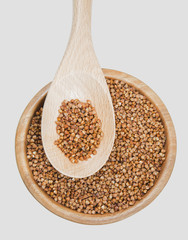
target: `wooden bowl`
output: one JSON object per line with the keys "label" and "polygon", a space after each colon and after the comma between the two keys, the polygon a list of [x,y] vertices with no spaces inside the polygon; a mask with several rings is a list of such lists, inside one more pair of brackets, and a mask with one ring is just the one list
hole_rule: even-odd
{"label": "wooden bowl", "polygon": [[130,75],[117,71],[113,70],[103,69],[105,76],[109,78],[123,80],[129,85],[134,87],[147,97],[155,106],[159,112],[163,121],[165,128],[167,138],[166,145],[166,159],[163,165],[162,170],[158,179],[155,184],[148,192],[143,199],[139,201],[134,205],[127,209],[111,214],[97,215],[91,215],[78,212],[65,207],[56,202],[45,193],[37,184],[33,178],[28,162],[26,155],[26,140],[28,129],[30,125],[31,120],[35,112],[39,107],[43,105],[47,92],[50,86],[50,83],[43,88],[35,95],[26,108],[21,117],[18,126],[16,136],[16,141],[15,145],[16,149],[16,158],[19,171],[22,178],[26,186],[32,195],[45,207],[52,212],[59,216],[64,218],[78,223],[87,224],[106,224],[118,221],[128,217],[134,214],[142,209],[152,202],[159,194],[168,182],[174,166],[176,154],[176,136],[174,127],[170,116],[165,106],[158,96],[145,84],[136,78]]}

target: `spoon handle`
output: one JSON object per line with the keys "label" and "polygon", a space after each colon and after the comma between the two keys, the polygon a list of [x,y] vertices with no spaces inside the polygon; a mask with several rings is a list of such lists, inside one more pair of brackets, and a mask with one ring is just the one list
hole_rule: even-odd
{"label": "spoon handle", "polygon": [[73,16],[72,31],[71,35],[74,34],[78,34],[81,32],[87,34],[87,38],[90,37],[91,39],[91,18],[92,4],[92,0],[73,0]]}
{"label": "spoon handle", "polygon": [[[67,74],[78,71],[89,72],[95,71],[97,68],[102,76],[102,71],[100,68],[93,46],[91,34],[91,20],[92,4],[92,0],[73,0],[73,14],[72,29],[69,40],[68,45],[59,70],[62,70],[64,74],[67,73]],[[93,73],[94,76],[97,73]],[[67,67],[65,70],[65,65]]]}

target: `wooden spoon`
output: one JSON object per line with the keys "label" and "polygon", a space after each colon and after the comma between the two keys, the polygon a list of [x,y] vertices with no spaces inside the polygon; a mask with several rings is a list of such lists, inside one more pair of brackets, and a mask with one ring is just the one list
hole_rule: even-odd
{"label": "wooden spoon", "polygon": [[[44,104],[42,120],[42,138],[45,152],[50,162],[57,170],[65,175],[72,177],[81,178],[89,176],[93,174],[101,168],[107,161],[112,149],[115,137],[115,123],[114,112],[111,98],[107,84],[102,71],[98,63],[93,47],[91,36],[91,14],[92,0],[73,0],[73,20],[71,36],[63,59],[52,83]],[[59,137],[56,132],[56,126],[55,121],[57,120],[58,110],[63,100],[79,99],[81,101],[91,100],[92,105],[95,107],[98,116],[102,123],[102,129],[104,136],[97,151],[97,155],[94,155],[86,161],[80,161],[76,164],[71,163],[70,161],[54,143]]]}

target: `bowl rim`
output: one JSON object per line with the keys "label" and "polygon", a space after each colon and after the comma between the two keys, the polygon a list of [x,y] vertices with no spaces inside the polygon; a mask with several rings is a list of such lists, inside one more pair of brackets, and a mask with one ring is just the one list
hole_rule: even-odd
{"label": "bowl rim", "polygon": [[39,91],[31,100],[25,109],[19,121],[16,133],[15,144],[15,150],[17,165],[22,179],[27,188],[36,200],[42,204],[48,210],[61,217],[74,222],[91,225],[98,225],[116,222],[126,218],[141,210],[151,203],[159,194],[163,189],[167,183],[171,175],[174,166],[176,155],[177,146],[176,139],[176,135],[173,123],[169,113],[163,102],[153,90],[147,85],[138,79],[128,74],[119,71],[108,69],[102,69],[106,78],[121,80],[125,81],[129,85],[134,87],[142,93],[154,104],[161,116],[164,125],[167,138],[166,146],[167,152],[165,161],[158,179],[152,188],[146,194],[142,200],[138,201],[132,206],[124,210],[113,213],[109,213],[102,215],[99,214],[93,215],[81,213],[63,206],[52,199],[38,186],[34,179],[29,166],[26,154],[26,138],[31,119],[34,113],[44,100],[51,83],[48,84]]}

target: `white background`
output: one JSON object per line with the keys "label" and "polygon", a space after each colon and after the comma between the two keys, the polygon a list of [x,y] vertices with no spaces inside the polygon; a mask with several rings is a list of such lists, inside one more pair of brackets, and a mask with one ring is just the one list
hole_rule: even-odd
{"label": "white background", "polygon": [[58,217],[41,206],[30,194],[23,183],[17,169],[14,150],[15,132],[20,117],[27,104],[37,91],[52,80],[65,50],[70,31],[72,14],[72,1],[68,0],[4,0],[0,0],[0,112],[0,151],[1,157],[0,180],[0,216],[1,224],[0,239],[7,239],[72,239],[84,240],[89,239],[148,239],[188,239],[187,229],[188,199],[188,116],[188,92],[187,88],[188,76],[188,0],[94,0],[93,9],[93,21],[92,26],[94,46],[101,66],[126,72],[139,78],[151,87],[159,95],[166,105],[172,117],[176,129],[178,144],[178,149],[175,167],[169,182],[158,198],[146,208],[135,215],[118,223],[100,226],[89,226],[73,223]]}

